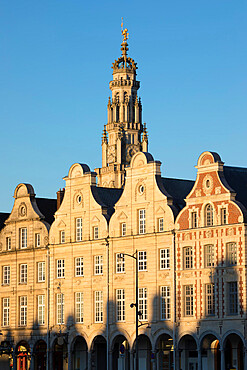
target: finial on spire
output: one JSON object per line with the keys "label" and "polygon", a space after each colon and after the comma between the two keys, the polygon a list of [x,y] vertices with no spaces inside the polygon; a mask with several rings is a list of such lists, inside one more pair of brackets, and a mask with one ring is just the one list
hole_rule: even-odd
{"label": "finial on spire", "polygon": [[129,37],[128,29],[127,28],[123,29],[123,16],[122,18],[121,27],[121,31],[123,39],[123,42],[127,42],[127,41]]}

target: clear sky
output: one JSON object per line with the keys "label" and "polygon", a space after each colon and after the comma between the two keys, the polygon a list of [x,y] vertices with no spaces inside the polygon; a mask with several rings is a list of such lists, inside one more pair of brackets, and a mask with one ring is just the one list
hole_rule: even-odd
{"label": "clear sky", "polygon": [[10,212],[13,204],[13,192],[19,182],[32,183],[38,197],[55,197],[57,190],[65,185],[62,179],[68,172],[70,166],[76,162],[87,163],[91,169],[101,166],[101,138],[103,126],[106,122],[106,106],[110,92],[108,84],[112,77],[111,63],[120,56],[121,35],[120,31],[121,17],[124,17],[124,26],[129,29],[129,54],[138,64],[138,78],[141,82],[140,94],[143,105],[143,119],[147,124],[149,139],[149,150],[157,160],[162,161],[162,176],[195,179],[196,171],[194,167],[201,152],[206,150],[217,151],[226,165],[247,166],[247,106],[246,102],[247,96],[247,0],[213,0],[111,1],[59,0],[0,0],[0,122],[1,126],[0,145],[1,162],[0,201],[0,212]]}

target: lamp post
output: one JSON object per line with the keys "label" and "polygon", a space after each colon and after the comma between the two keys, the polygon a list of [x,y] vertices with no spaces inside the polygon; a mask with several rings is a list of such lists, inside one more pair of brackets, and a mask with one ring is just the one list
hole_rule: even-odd
{"label": "lamp post", "polygon": [[136,269],[135,273],[136,279],[136,302],[131,304],[130,306],[131,308],[135,307],[136,309],[136,349],[136,353],[135,360],[136,366],[135,370],[139,370],[139,365],[138,346],[138,339],[139,315],[138,306],[139,308],[138,299],[138,254],[137,250],[131,255],[132,254],[122,253],[120,254],[120,258],[123,258],[124,256],[128,256],[136,260]]}

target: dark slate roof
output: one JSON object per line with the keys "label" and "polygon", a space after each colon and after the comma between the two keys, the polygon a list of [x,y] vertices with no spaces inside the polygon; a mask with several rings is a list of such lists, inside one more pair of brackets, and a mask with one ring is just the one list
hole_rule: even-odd
{"label": "dark slate roof", "polygon": [[54,220],[54,213],[56,212],[57,208],[57,201],[56,199],[40,198],[36,198],[36,202],[38,207],[40,211],[45,217],[45,221],[46,221],[51,225]]}
{"label": "dark slate roof", "polygon": [[123,189],[108,188],[104,187],[91,186],[92,195],[96,201],[104,210],[103,215],[109,220],[110,216],[114,213],[114,206],[115,204],[119,199],[123,191]]}
{"label": "dark slate roof", "polygon": [[242,203],[245,207],[247,210],[247,168],[234,167],[224,166],[224,175],[227,182],[230,186],[235,193],[236,191],[236,200]]}
{"label": "dark slate roof", "polygon": [[178,209],[182,209],[185,205],[185,201],[184,200],[191,190],[194,185],[194,181],[192,180],[177,179],[171,178],[161,178],[162,180],[163,185],[166,191],[173,199],[174,204],[180,208]]}
{"label": "dark slate roof", "polygon": [[11,214],[7,213],[0,213],[0,228],[1,230],[4,226],[4,223],[9,216]]}

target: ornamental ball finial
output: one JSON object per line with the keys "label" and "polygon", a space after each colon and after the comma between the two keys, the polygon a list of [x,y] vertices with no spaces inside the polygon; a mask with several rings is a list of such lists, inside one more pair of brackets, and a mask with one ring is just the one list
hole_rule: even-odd
{"label": "ornamental ball finial", "polygon": [[123,42],[127,42],[127,41],[129,37],[128,29],[126,27],[124,30],[123,25],[123,18],[122,16],[121,29],[122,36],[123,38]]}

